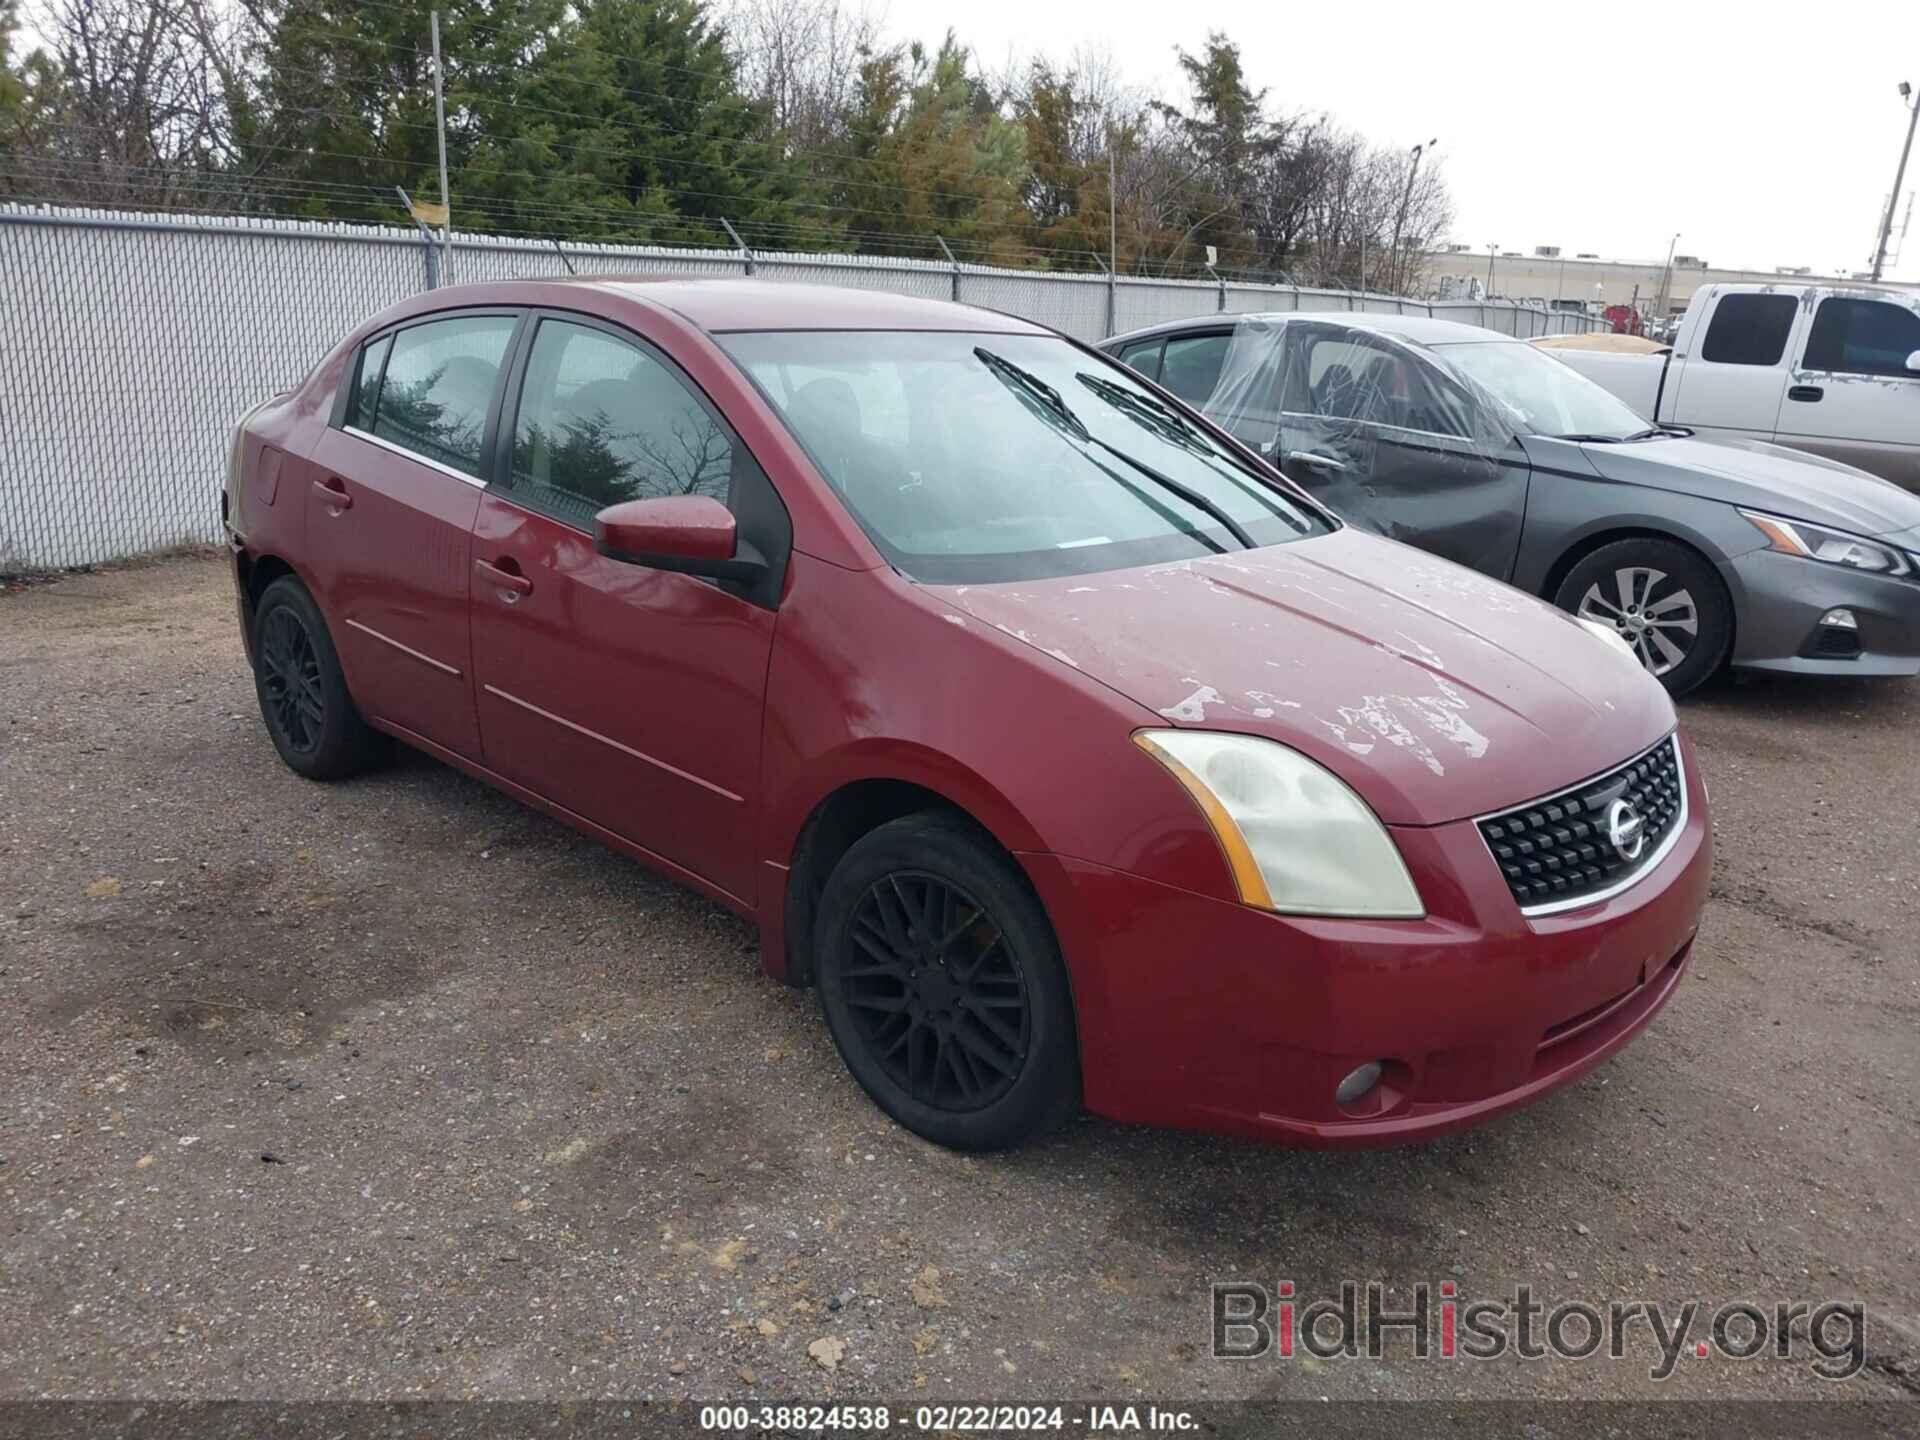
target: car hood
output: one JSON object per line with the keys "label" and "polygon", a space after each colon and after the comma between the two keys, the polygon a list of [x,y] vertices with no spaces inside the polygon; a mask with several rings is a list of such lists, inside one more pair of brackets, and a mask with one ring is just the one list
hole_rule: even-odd
{"label": "car hood", "polygon": [[1883,535],[1920,525],[1920,498],[1886,480],[1842,463],[1765,442],[1731,439],[1663,438],[1617,444],[1586,443],[1581,450],[1604,479],[1649,485],[1781,514],[1865,535]]}
{"label": "car hood", "polygon": [[1103,682],[1171,725],[1270,737],[1307,754],[1345,779],[1390,824],[1432,825],[1498,810],[1563,788],[1635,755],[1674,728],[1674,711],[1663,689],[1632,659],[1541,600],[1401,544],[1345,529],[1324,538],[1139,569],[1004,584],[926,587],[959,610]]}

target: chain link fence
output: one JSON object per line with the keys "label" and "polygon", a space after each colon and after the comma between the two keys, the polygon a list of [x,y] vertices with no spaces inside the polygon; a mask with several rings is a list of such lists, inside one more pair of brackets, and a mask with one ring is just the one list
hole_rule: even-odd
{"label": "chain link fence", "polygon": [[0,574],[90,564],[183,544],[219,541],[217,498],[232,422],[258,399],[295,385],[343,334],[371,314],[444,278],[464,282],[586,273],[736,275],[861,287],[976,304],[1023,316],[1088,341],[1151,324],[1212,313],[1314,310],[1425,314],[1485,326],[1520,338],[1605,327],[1589,317],[1499,303],[1431,303],[1385,295],[1243,283],[1048,273],[885,257],[599,245],[455,234],[449,256],[434,255],[418,230],[303,222],[0,208]]}

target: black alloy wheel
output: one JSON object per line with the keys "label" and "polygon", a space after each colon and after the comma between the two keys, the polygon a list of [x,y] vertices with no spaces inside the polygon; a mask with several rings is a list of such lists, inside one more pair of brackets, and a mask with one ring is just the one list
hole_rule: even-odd
{"label": "black alloy wheel", "polygon": [[884,1071],[915,1100],[942,1110],[977,1111],[990,1105],[1011,1089],[1027,1059],[1031,1015],[1025,978],[1001,931],[977,900],[958,887],[925,872],[895,871],[868,887],[854,910],[851,938],[859,954],[839,970],[844,1000],[861,1041]]}
{"label": "black alloy wheel", "polygon": [[303,756],[317,750],[325,727],[326,704],[315,647],[301,616],[291,607],[279,606],[266,616],[259,637],[260,686],[266,720],[274,739],[281,746]]}
{"label": "black alloy wheel", "polygon": [[298,775],[326,781],[353,774],[380,760],[390,749],[387,739],[367,726],[350,694],[328,628],[314,599],[297,578],[287,574],[267,585],[254,610],[252,647],[257,696],[267,732],[282,760]]}
{"label": "black alloy wheel", "polygon": [[824,882],[813,922],[813,961],[822,1009],[835,1043],[853,1076],[886,1113],[922,1137],[955,1149],[982,1150],[1009,1147],[1061,1123],[1079,1110],[1079,1059],[1069,979],[1050,922],[1022,869],[985,831],[957,813],[931,810],[882,824],[852,844]]}

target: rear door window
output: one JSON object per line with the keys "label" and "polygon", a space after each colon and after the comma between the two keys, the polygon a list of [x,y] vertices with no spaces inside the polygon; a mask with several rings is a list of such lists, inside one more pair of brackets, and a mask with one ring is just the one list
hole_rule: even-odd
{"label": "rear door window", "polygon": [[1905,306],[1881,301],[1846,299],[1828,299],[1821,302],[1810,333],[1803,362],[1806,369],[1834,372],[1918,378],[1906,365],[1907,357],[1920,349],[1920,314]]}
{"label": "rear door window", "polygon": [[1799,304],[1795,296],[1783,294],[1733,294],[1722,296],[1715,308],[1698,358],[1711,363],[1753,366],[1774,366],[1781,361]]}
{"label": "rear door window", "polygon": [[518,319],[511,314],[463,315],[408,327],[394,334],[378,394],[370,433],[444,466],[479,479],[482,475],[482,446],[492,399]]}
{"label": "rear door window", "polygon": [[1202,406],[1212,393],[1220,375],[1231,336],[1226,333],[1173,338],[1167,341],[1158,379],[1162,385],[1196,408]]}

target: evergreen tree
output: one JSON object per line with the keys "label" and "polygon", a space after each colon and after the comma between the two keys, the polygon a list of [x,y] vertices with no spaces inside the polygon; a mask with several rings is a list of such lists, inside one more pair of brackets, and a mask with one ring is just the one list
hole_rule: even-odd
{"label": "evergreen tree", "polygon": [[1024,193],[1028,178],[1025,129],[1002,114],[988,86],[969,69],[967,52],[950,32],[931,56],[919,44],[868,56],[862,64],[845,140],[846,150],[835,171],[839,196],[859,248],[885,250],[896,243],[889,236],[915,237],[930,249],[937,234],[969,258],[1016,264],[1026,258]]}
{"label": "evergreen tree", "polygon": [[1199,56],[1178,49],[1177,58],[1190,86],[1191,112],[1161,101],[1155,106],[1193,157],[1193,173],[1181,206],[1188,221],[1184,244],[1196,248],[1210,244],[1218,249],[1223,264],[1249,264],[1258,257],[1243,211],[1253,176],[1283,144],[1283,137],[1265,114],[1265,92],[1248,88],[1239,48],[1221,32],[1211,32]]}

